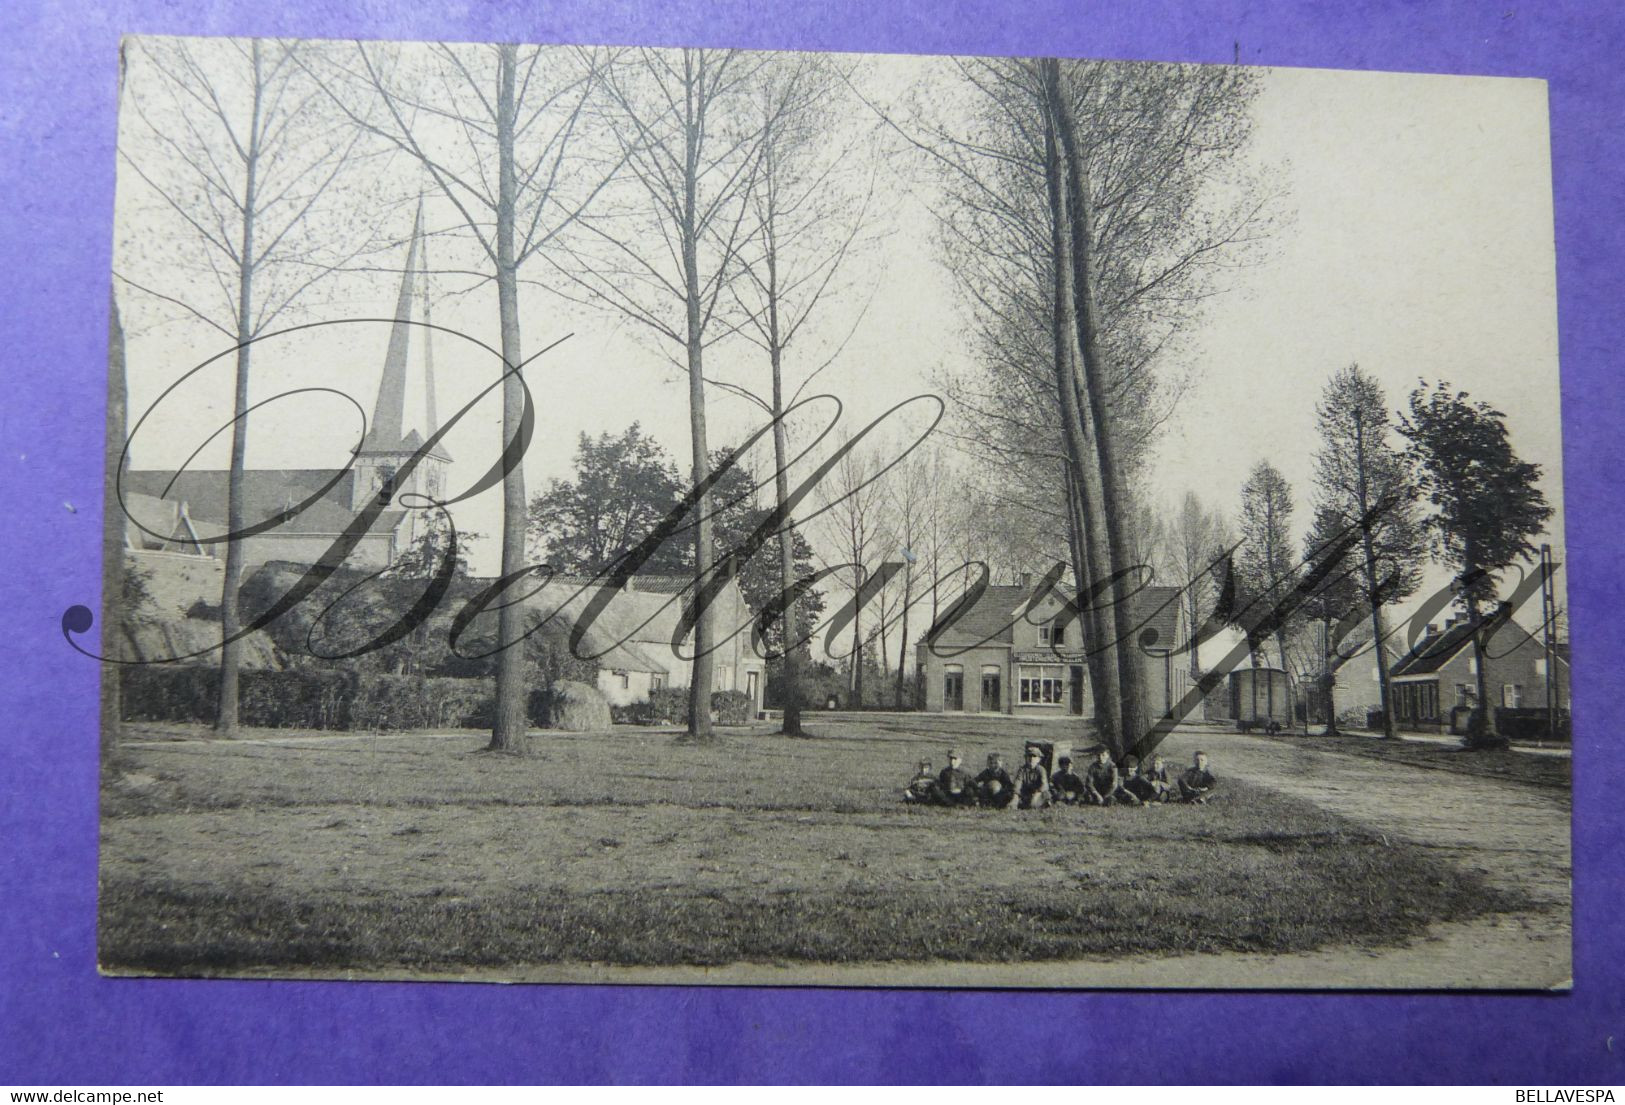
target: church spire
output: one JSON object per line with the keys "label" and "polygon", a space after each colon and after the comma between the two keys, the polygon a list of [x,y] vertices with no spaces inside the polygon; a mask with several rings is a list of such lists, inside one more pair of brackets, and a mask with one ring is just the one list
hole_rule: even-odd
{"label": "church spire", "polygon": [[396,452],[400,450],[404,437],[406,375],[411,325],[413,281],[418,269],[422,240],[422,202],[420,198],[398,295],[395,314],[374,409],[362,452]]}

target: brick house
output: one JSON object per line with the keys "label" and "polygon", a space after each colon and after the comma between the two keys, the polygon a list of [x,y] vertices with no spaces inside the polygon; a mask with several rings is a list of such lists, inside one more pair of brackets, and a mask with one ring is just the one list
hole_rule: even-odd
{"label": "brick house", "polygon": [[[929,712],[991,713],[1034,717],[1089,714],[1092,710],[1085,654],[1077,620],[1062,620],[1063,603],[1071,601],[1073,592],[1059,586],[1035,604],[1029,576],[1018,586],[989,586],[974,605],[943,630],[931,634],[917,645],[917,661],[924,690],[924,709]],[[1132,598],[1136,622],[1141,625],[1139,649],[1148,695],[1148,713],[1160,717],[1186,690],[1189,678],[1186,662],[1171,652],[1181,642],[1178,590],[1170,587],[1146,587]]]}
{"label": "brick house", "polygon": [[[1442,626],[1430,625],[1422,638],[1391,670],[1396,725],[1400,728],[1421,731],[1449,731],[1452,711],[1455,707],[1473,705],[1477,690],[1477,668],[1466,619],[1451,618]],[[1494,635],[1486,647],[1486,674],[1491,707],[1542,708],[1546,705],[1547,667],[1542,641],[1509,619]],[[1560,652],[1555,675],[1560,709],[1569,706],[1568,660]]]}
{"label": "brick house", "polygon": [[[1352,656],[1333,665],[1332,670],[1335,680],[1332,690],[1333,711],[1339,717],[1352,712],[1363,717],[1366,712],[1381,710],[1381,684],[1374,650],[1368,640]],[[1402,651],[1393,644],[1391,638],[1382,643],[1391,675],[1403,657]]]}

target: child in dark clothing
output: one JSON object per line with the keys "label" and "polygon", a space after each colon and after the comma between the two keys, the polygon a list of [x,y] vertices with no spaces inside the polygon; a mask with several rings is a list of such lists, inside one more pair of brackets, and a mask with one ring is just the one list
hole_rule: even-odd
{"label": "child in dark clothing", "polygon": [[969,774],[960,767],[961,757],[957,750],[952,750],[947,755],[948,766],[944,768],[937,778],[938,799],[948,805],[974,805],[976,798],[975,782]]}
{"label": "child in dark clothing", "polygon": [[1208,801],[1218,784],[1217,778],[1208,770],[1208,758],[1205,752],[1197,751],[1193,758],[1193,766],[1180,776],[1178,783],[1181,798],[1183,802],[1200,804]]}
{"label": "child in dark clothing", "polygon": [[1114,796],[1119,789],[1119,777],[1117,769],[1111,758],[1109,750],[1103,746],[1098,750],[1096,760],[1087,767],[1084,777],[1085,786],[1084,801],[1088,805],[1108,806],[1114,804]]}
{"label": "child in dark clothing", "polygon": [[1085,783],[1082,777],[1072,770],[1072,761],[1070,757],[1063,756],[1057,761],[1058,769],[1051,779],[1051,793],[1053,802],[1065,804],[1076,804],[1082,801],[1085,790]]}
{"label": "child in dark clothing", "polygon": [[978,804],[996,808],[1007,808],[1015,798],[1014,784],[1010,775],[1003,766],[1002,757],[996,753],[988,755],[987,767],[974,779]]}

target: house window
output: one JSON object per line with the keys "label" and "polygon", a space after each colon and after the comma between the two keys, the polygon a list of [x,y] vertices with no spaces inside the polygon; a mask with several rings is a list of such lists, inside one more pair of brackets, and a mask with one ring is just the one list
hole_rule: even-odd
{"label": "house window", "polygon": [[1055,625],[1051,634],[1051,643],[1056,646],[1063,646],[1065,643],[1065,637],[1066,631],[1064,625]]}
{"label": "house window", "polygon": [[1522,704],[1522,685],[1508,683],[1503,685],[1503,706],[1509,708],[1520,708]]}
{"label": "house window", "polygon": [[650,678],[650,683],[651,691],[662,689],[664,685],[664,676],[657,674],[652,674]]}
{"label": "house window", "polygon": [[1058,665],[1022,665],[1018,681],[1018,702],[1025,705],[1063,705],[1065,701],[1065,672],[1063,667]]}
{"label": "house window", "polygon": [[1051,627],[1048,623],[1038,626],[1038,637],[1039,643],[1047,645],[1051,643]]}
{"label": "house window", "polygon": [[1475,695],[1475,691],[1471,684],[1465,683],[1456,683],[1457,706],[1464,706],[1471,705]]}
{"label": "house window", "polygon": [[629,689],[629,674],[624,671],[615,672],[615,676],[621,689]]}

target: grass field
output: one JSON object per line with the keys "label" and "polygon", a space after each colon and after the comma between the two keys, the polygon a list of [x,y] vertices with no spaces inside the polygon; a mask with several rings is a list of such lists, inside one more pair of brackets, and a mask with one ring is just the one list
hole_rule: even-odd
{"label": "grass field", "polygon": [[598,734],[538,733],[529,758],[481,755],[481,734],[311,737],[264,731],[234,743],[184,740],[122,748],[104,782],[100,951],[106,970],[192,974],[389,972],[583,962],[632,965],[958,960],[999,962],[1200,951],[1281,951],[1400,942],[1434,923],[1519,908],[1513,897],[1407,843],[1371,833],[1302,801],[1230,780],[1220,801],[1201,807],[1066,809],[1031,812],[919,809],[902,806],[899,793],[919,757],[940,765],[951,741],[977,766],[990,749],[1014,757],[1025,738],[1062,736],[1067,730],[902,715],[818,720],[819,740],[787,740],[760,728],[726,731],[719,747],[675,746],[670,732],[630,729]]}

